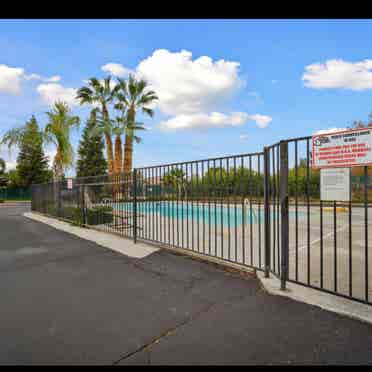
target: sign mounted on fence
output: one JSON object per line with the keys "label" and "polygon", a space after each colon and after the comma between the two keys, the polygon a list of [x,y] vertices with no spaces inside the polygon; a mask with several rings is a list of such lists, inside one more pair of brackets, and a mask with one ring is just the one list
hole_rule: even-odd
{"label": "sign mounted on fence", "polygon": [[72,178],[68,178],[67,181],[67,189],[72,189],[73,187],[73,182]]}
{"label": "sign mounted on fence", "polygon": [[350,168],[326,168],[320,170],[320,196],[321,200],[330,201],[350,201],[351,194],[350,189]]}
{"label": "sign mounted on fence", "polygon": [[346,167],[372,165],[372,128],[363,128],[344,131],[327,133],[313,136],[312,139],[312,168],[327,168]]}

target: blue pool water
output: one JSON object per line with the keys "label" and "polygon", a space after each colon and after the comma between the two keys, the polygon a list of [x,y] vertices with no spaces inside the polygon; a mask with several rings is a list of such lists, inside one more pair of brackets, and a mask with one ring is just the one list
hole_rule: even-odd
{"label": "blue pool water", "polygon": [[[264,223],[264,210],[262,204],[259,209],[257,205],[253,206],[246,205],[245,210],[245,214],[243,217],[243,210],[241,205],[230,205],[230,206],[212,203],[208,204],[197,203],[175,202],[162,201],[160,202],[137,202],[137,212],[145,214],[159,214],[160,216],[183,219],[188,219],[190,223],[193,221],[199,221],[203,223],[216,225],[233,226],[238,226],[243,223],[248,224]],[[114,209],[123,213],[132,211],[132,203],[119,203],[114,206]],[[271,209],[271,218],[276,219],[279,215]],[[299,217],[302,213],[298,212]]]}

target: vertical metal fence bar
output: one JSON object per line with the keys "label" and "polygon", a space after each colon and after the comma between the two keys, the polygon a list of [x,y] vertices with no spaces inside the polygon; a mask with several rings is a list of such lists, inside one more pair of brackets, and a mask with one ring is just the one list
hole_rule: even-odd
{"label": "vertical metal fence bar", "polygon": [[353,270],[352,251],[352,246],[351,227],[351,199],[349,202],[349,296],[351,297],[353,293]]}
{"label": "vertical metal fence bar", "polygon": [[215,242],[214,249],[214,254],[216,258],[217,256],[217,202],[216,175],[217,170],[216,165],[216,161],[214,158],[213,163],[213,184],[214,204],[214,244]]}
{"label": "vertical metal fence bar", "polygon": [[249,205],[250,225],[250,256],[251,266],[253,266],[253,255],[254,257],[253,250],[253,234],[252,205],[253,184],[252,173],[252,157],[253,156],[249,155]]}
{"label": "vertical metal fence bar", "polygon": [[277,181],[277,169],[276,162],[278,162],[279,157],[276,151],[279,147],[277,146],[273,148],[273,169],[272,180],[274,187],[273,214],[272,218],[273,218],[274,235],[274,239],[273,254],[272,259],[274,267],[274,271],[278,276],[280,273],[280,267],[277,267],[280,257],[278,260],[279,254],[279,245],[277,227],[278,222],[279,218],[278,213],[278,208],[279,200],[278,196],[279,191]]}
{"label": "vertical metal fence bar", "polygon": [[309,176],[310,167],[309,160],[310,162],[309,140],[308,138],[306,141],[306,193],[307,215],[307,284],[310,285],[310,274],[311,270],[310,265],[310,193],[309,189],[310,175]]}
{"label": "vertical metal fence bar", "polygon": [[[184,209],[185,195],[184,195],[182,196],[181,197],[181,238],[182,242],[181,243],[181,247],[184,248]],[[182,186],[181,192],[181,196],[183,192],[184,194],[184,189],[185,185],[183,184],[187,181],[184,180],[185,174],[183,167],[184,164],[181,165],[182,176],[181,174],[182,179],[182,183],[181,188]]]}
{"label": "vertical metal fence bar", "polygon": [[202,167],[201,172],[201,183],[202,191],[201,189],[202,201],[202,210],[203,230],[202,228],[203,234],[203,254],[205,254],[205,196],[206,198],[205,191],[205,187],[204,176],[205,178],[204,169],[204,161],[202,161],[201,166]]}
{"label": "vertical metal fence bar", "polygon": [[258,182],[256,193],[257,200],[258,204],[258,222],[257,220],[258,228],[258,244],[259,264],[259,268],[261,268],[262,267],[261,262],[262,257],[261,246],[261,218],[261,192],[262,188],[261,183],[261,165],[260,163],[261,155],[258,155],[258,170],[257,174]]}
{"label": "vertical metal fence bar", "polygon": [[277,246],[278,250],[277,255],[277,262],[278,272],[280,276],[281,274],[281,236],[281,231],[280,222],[281,216],[280,195],[280,183],[281,179],[280,174],[280,145],[276,146],[277,154],[277,159],[276,163],[277,167],[276,174],[277,188],[276,186],[277,194]]}
{"label": "vertical metal fence bar", "polygon": [[207,186],[208,194],[208,242],[208,254],[211,255],[211,199],[213,196],[213,185],[211,181],[210,168],[210,162],[208,159],[207,164],[207,176],[206,180],[208,187]]}
{"label": "vertical metal fence bar", "polygon": [[369,300],[369,274],[368,259],[369,261],[368,252],[368,168],[366,165],[364,168],[364,208],[365,214],[364,219],[365,241],[365,301],[368,302]]}
{"label": "vertical metal fence bar", "polygon": [[137,170],[136,167],[133,171],[133,240],[135,244],[137,241]]}
{"label": "vertical metal fence bar", "polygon": [[220,197],[220,204],[221,224],[221,258],[224,258],[224,239],[223,220],[223,174],[222,172],[223,168],[222,159],[220,159],[220,177],[219,181]]}
{"label": "vertical metal fence bar", "polygon": [[244,264],[246,263],[245,254],[245,222],[246,218],[245,199],[245,189],[244,176],[243,178],[244,172],[244,158],[242,155],[241,160],[241,170],[242,174],[240,182],[241,197],[242,203],[241,202],[242,214],[242,254],[243,258],[242,259]]}
{"label": "vertical metal fence bar", "polygon": [[191,231],[192,245],[191,249],[194,250],[194,209],[195,193],[195,189],[194,185],[195,181],[195,177],[193,173],[193,163],[190,164],[191,169],[190,172],[191,194],[192,192],[191,199]]}
{"label": "vertical metal fence bar", "polygon": [[196,176],[195,180],[196,198],[196,213],[197,233],[197,251],[199,254],[200,250],[200,235],[199,231],[200,219],[199,200],[200,196],[199,183],[199,162],[196,162]]}
{"label": "vertical metal fence bar", "polygon": [[336,209],[336,201],[334,201],[333,204],[333,215],[334,235],[334,292],[337,292],[337,228]]}
{"label": "vertical metal fence bar", "polygon": [[226,170],[227,174],[226,179],[226,187],[227,207],[227,218],[228,238],[228,259],[231,260],[231,235],[230,216],[230,180],[231,176],[230,174],[229,159],[226,159]]}
{"label": "vertical metal fence bar", "polygon": [[[190,191],[188,186],[187,192],[186,205],[186,235],[187,245],[187,249],[189,249],[189,202],[190,194],[189,196]],[[186,164],[186,181],[188,185],[190,182],[188,176],[188,164]]]}
{"label": "vertical metal fence bar", "polygon": [[295,144],[295,195],[295,280],[298,281],[298,142],[296,139]]}
{"label": "vertical metal fence bar", "polygon": [[323,240],[323,202],[324,201],[320,200],[320,285],[322,289],[324,284],[323,281],[325,280],[323,279],[324,275],[323,270],[324,272],[324,263]]}
{"label": "vertical metal fence bar", "polygon": [[237,243],[237,192],[238,194],[237,189],[238,185],[237,178],[236,159],[236,157],[235,156],[233,160],[234,178],[234,222],[235,232],[234,238],[235,248],[235,262],[238,262],[237,256],[238,258]]}
{"label": "vertical metal fence bar", "polygon": [[270,234],[271,230],[270,223],[270,167],[270,151],[266,146],[264,149],[264,223],[265,245],[265,252],[264,256],[265,264],[265,277],[267,278],[269,277],[270,267],[271,243],[271,239]]}
{"label": "vertical metal fence bar", "polygon": [[280,141],[280,197],[281,219],[281,290],[286,290],[286,281],[288,278],[288,267],[289,245],[289,225],[288,202],[288,143],[284,141]]}

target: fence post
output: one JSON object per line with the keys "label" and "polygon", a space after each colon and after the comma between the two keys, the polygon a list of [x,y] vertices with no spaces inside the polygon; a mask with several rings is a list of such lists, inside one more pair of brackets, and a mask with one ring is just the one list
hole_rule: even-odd
{"label": "fence post", "polygon": [[135,167],[133,170],[133,240],[135,244],[137,241],[137,170]]}
{"label": "fence post", "polygon": [[286,290],[286,282],[288,278],[288,269],[289,247],[289,228],[288,193],[288,142],[284,141],[280,141],[280,199],[281,221],[281,290]]}
{"label": "fence post", "polygon": [[78,187],[80,188],[81,186],[82,194],[81,198],[82,204],[82,213],[83,221],[82,221],[84,226],[88,225],[87,224],[87,216],[86,209],[85,192],[85,183]]}
{"label": "fence post", "polygon": [[62,206],[61,199],[61,191],[62,181],[57,181],[57,185],[56,189],[57,193],[57,215],[60,219],[61,217],[61,213]]}
{"label": "fence post", "polygon": [[267,278],[269,277],[271,254],[271,247],[270,226],[270,206],[269,202],[270,192],[270,155],[268,147],[264,147],[264,223],[265,245],[265,277]]}

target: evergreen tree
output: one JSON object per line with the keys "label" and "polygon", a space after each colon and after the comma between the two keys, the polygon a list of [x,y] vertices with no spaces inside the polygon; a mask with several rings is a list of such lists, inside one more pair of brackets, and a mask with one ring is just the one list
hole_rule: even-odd
{"label": "evergreen tree", "polygon": [[16,169],[19,182],[21,187],[28,187],[34,183],[42,183],[50,181],[51,172],[48,166],[48,159],[45,155],[42,148],[43,142],[43,137],[36,120],[33,115],[30,121],[26,122],[23,133],[19,141],[19,153],[17,159],[17,164]]}
{"label": "evergreen tree", "polygon": [[84,177],[101,175],[106,173],[107,169],[107,163],[103,154],[104,144],[102,136],[99,131],[95,130],[97,124],[96,119],[97,109],[91,111],[90,119],[87,122],[83,132],[82,139],[79,144],[77,166],[77,177]]}

